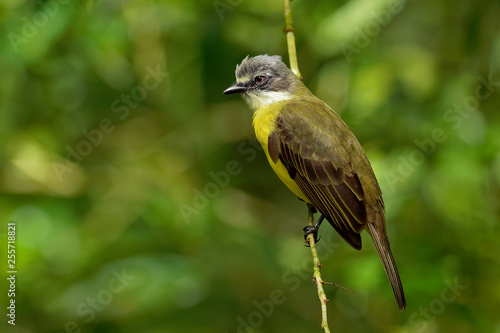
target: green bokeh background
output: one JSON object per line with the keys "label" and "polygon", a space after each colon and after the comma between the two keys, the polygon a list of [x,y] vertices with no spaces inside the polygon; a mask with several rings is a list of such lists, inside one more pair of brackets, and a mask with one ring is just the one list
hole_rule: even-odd
{"label": "green bokeh background", "polygon": [[[234,80],[234,67],[245,55],[279,54],[287,61],[282,1],[232,0],[158,0],[46,1],[4,0],[0,5],[0,250],[1,332],[321,332],[319,303],[313,282],[310,251],[303,246],[302,228],[306,223],[306,208],[276,178],[254,139],[250,111],[240,98],[220,94]],[[331,332],[500,332],[500,225],[500,3],[496,1],[404,0],[294,1],[292,5],[300,66],[305,84],[339,113],[363,144],[384,192],[389,236],[406,292],[408,309],[398,313],[393,295],[369,236],[363,233],[363,251],[354,251],[327,225],[321,229],[320,256],[323,262],[323,278],[354,290],[354,295],[334,286],[326,286]],[[7,325],[7,222],[16,222],[16,326]]]}

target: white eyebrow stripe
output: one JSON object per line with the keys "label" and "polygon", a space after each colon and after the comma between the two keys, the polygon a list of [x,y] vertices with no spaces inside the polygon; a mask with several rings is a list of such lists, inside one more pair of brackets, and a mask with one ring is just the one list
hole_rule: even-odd
{"label": "white eyebrow stripe", "polygon": [[250,75],[246,74],[248,75],[246,75],[242,77],[236,77],[236,82],[239,83],[244,83],[249,81],[250,79]]}

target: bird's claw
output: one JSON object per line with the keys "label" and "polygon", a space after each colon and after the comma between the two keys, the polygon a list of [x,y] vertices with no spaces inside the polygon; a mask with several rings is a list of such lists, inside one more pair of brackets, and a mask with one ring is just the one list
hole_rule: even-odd
{"label": "bird's claw", "polygon": [[309,234],[313,234],[314,240],[316,244],[320,239],[322,237],[319,237],[319,239],[317,234],[322,222],[325,217],[324,215],[321,215],[317,222],[313,225],[315,226],[308,225],[303,228],[304,234],[304,238],[306,241],[308,247],[309,247],[309,243],[307,240],[307,238]]}
{"label": "bird's claw", "polygon": [[308,247],[310,246],[308,241],[307,240],[309,234],[313,234],[314,239],[315,243],[320,242],[318,241],[322,238],[317,236],[319,235],[317,234],[320,226],[312,226],[308,225],[303,228],[304,234],[304,239],[305,239],[307,244],[305,245]]}

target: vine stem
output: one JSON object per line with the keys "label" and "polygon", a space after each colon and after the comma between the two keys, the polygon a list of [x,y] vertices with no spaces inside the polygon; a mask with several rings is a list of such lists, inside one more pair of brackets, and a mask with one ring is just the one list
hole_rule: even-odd
{"label": "vine stem", "polygon": [[[328,325],[327,310],[327,304],[329,300],[326,296],[323,286],[323,284],[328,283],[323,281],[320,270],[322,266],[319,259],[313,234],[309,234],[306,241],[307,241],[310,247],[313,260],[313,270],[314,268],[313,281],[317,287],[317,291],[321,306],[322,319],[321,326],[325,333],[331,333]],[[315,210],[312,206],[308,204],[308,223],[310,226],[314,226],[314,214]]]}
{"label": "vine stem", "polygon": [[[317,287],[317,291],[321,306],[322,321],[321,326],[325,333],[330,333],[327,317],[327,304],[329,301],[323,288],[323,284],[328,283],[323,281],[320,270],[322,266],[319,259],[313,234],[308,234],[306,241],[310,247],[313,260],[314,268],[313,280]],[[284,6],[285,26],[284,31],[286,35],[290,64],[290,68],[301,80],[302,78],[298,65],[293,24],[291,6],[290,4],[291,0],[284,0]],[[314,216],[315,208],[308,203],[308,223],[310,226],[314,226]]]}
{"label": "vine stem", "polygon": [[297,57],[293,24],[290,0],[284,0],[284,6],[285,26],[284,31],[286,35],[287,41],[288,51],[290,63],[290,69],[302,80],[302,76],[299,70]]}

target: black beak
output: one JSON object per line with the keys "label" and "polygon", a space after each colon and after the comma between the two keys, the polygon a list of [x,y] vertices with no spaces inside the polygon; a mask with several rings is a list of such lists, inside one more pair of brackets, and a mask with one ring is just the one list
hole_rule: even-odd
{"label": "black beak", "polygon": [[236,84],[233,85],[226,89],[223,93],[224,94],[229,95],[227,94],[241,93],[246,92],[248,88],[243,86],[239,86]]}

